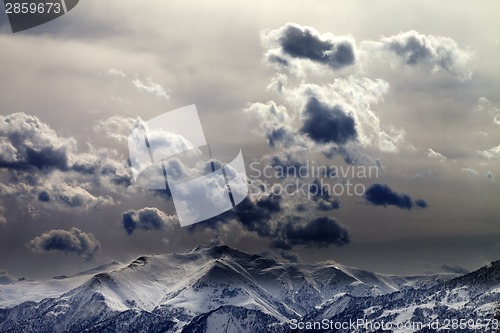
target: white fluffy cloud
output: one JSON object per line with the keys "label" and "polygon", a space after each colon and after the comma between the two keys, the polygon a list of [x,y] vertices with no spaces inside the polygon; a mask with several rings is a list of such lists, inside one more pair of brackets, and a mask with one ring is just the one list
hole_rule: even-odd
{"label": "white fluffy cloud", "polygon": [[500,145],[497,146],[487,150],[482,151],[478,151],[478,154],[482,157],[486,159],[496,160],[500,161]]}

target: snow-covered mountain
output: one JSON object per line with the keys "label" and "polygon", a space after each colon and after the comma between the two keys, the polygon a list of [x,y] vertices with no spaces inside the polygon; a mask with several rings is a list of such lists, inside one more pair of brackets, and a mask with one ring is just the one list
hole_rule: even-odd
{"label": "snow-covered mountain", "polygon": [[405,277],[380,274],[338,265],[312,265],[281,262],[261,256],[242,252],[225,246],[201,248],[186,253],[149,256],[140,257],[128,265],[113,264],[70,277],[62,277],[40,283],[33,281],[20,281],[0,286],[0,332],[269,332],[290,332],[290,320],[303,321],[319,321],[325,319],[340,321],[363,318],[403,321],[419,318],[444,318],[461,315],[471,318],[488,318],[492,314],[494,303],[500,299],[500,263],[496,262],[475,272],[459,277],[455,274],[441,274]]}

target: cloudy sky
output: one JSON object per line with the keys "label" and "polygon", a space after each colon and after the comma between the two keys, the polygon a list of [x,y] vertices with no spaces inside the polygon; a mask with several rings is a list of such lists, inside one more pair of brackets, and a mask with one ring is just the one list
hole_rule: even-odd
{"label": "cloudy sky", "polygon": [[[144,254],[186,251],[198,245],[225,244],[247,251],[307,262],[332,261],[381,272],[401,274],[441,271],[459,266],[471,270],[500,257],[500,43],[497,2],[402,2],[252,1],[161,1],[85,0],[64,16],[36,28],[13,34],[5,14],[0,15],[0,267],[16,277],[42,278],[73,273],[111,261],[127,261]],[[250,188],[249,195],[235,208],[211,220],[181,228],[169,190],[147,190],[135,183],[130,166],[127,136],[137,123],[194,103],[217,167],[230,162],[242,151]],[[212,165],[201,153],[199,166]],[[358,193],[345,194],[350,184]],[[301,167],[308,174],[292,174]],[[297,189],[291,194],[278,190]]]}

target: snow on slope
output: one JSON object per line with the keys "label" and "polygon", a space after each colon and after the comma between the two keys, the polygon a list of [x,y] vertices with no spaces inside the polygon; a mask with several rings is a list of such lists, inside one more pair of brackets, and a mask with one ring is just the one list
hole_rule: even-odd
{"label": "snow on slope", "polygon": [[11,283],[2,285],[0,287],[0,308],[8,307],[30,301],[38,302],[44,299],[57,297],[81,285],[91,278],[97,273],[101,272],[114,270],[123,266],[122,264],[115,262],[101,266],[85,272],[69,277],[60,277],[42,281],[26,280],[13,281],[11,278]]}
{"label": "snow on slope", "polygon": [[[491,303],[498,299],[497,265],[448,281],[457,275],[448,274],[404,277],[379,274],[339,265],[311,265],[279,262],[275,260],[235,250],[224,245],[210,248],[199,248],[187,253],[157,255],[140,257],[127,266],[121,265],[107,269],[92,270],[72,277],[40,283],[24,281],[0,287],[0,295],[9,293],[18,298],[3,304],[10,307],[0,311],[0,331],[46,332],[61,331],[78,332],[84,330],[100,332],[178,332],[190,326],[194,332],[217,332],[221,330],[244,332],[257,327],[262,331],[272,326],[275,331],[284,330],[287,321],[293,318],[333,318],[343,320],[361,315],[371,318],[404,321],[419,315],[436,315],[436,304],[449,311],[464,311],[469,315],[485,316],[491,313]],[[30,292],[25,285],[30,283],[41,291],[35,293],[41,302],[23,302],[22,294]],[[41,293],[47,285],[46,297]]]}
{"label": "snow on slope", "polygon": [[[375,322],[390,322],[394,324],[417,323],[429,324],[432,319],[439,319],[443,325],[444,320],[461,319],[486,322],[493,319],[494,307],[500,303],[500,261],[496,261],[490,265],[460,277],[455,278],[427,288],[413,289],[407,289],[377,297],[344,297],[342,307],[336,302],[320,307],[316,312],[309,314],[308,320],[318,320],[326,318],[336,321],[346,321],[361,318]],[[459,332],[477,331],[482,332],[493,332],[496,328],[492,324],[489,328],[483,327],[468,327]],[[401,329],[393,332],[413,332],[418,330]],[[359,329],[358,332],[375,332],[375,330],[365,329]]]}

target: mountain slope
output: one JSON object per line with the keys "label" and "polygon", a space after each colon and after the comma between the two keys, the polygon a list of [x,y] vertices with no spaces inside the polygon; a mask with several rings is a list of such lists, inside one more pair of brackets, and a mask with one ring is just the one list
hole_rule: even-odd
{"label": "mountain slope", "polygon": [[[327,318],[335,322],[355,321],[360,318],[379,323],[383,321],[398,324],[410,323],[421,324],[419,328],[411,331],[420,332],[434,331],[431,324],[442,327],[443,331],[464,332],[495,332],[498,327],[498,321],[493,320],[494,307],[500,303],[500,260],[489,265],[460,277],[441,283],[429,288],[415,289],[408,289],[377,297],[371,297],[358,298],[350,297],[344,301],[343,307],[339,307],[338,302],[324,307],[308,315],[306,319],[312,321]],[[461,319],[467,322],[461,329],[453,327],[453,320],[458,320],[459,324]],[[374,332],[377,330],[358,328],[358,332]],[[408,329],[394,330],[394,332],[408,332]]]}
{"label": "mountain slope", "polygon": [[[474,272],[458,277],[452,274],[403,277],[379,274],[339,265],[313,265],[286,263],[232,249],[226,246],[198,248],[191,252],[140,257],[128,265],[113,265],[89,271],[68,279],[81,284],[58,295],[52,289],[50,296],[38,301],[9,301],[0,312],[0,332],[197,332],[263,332],[268,331],[287,332],[289,320],[320,320],[327,318],[339,321],[362,318],[403,322],[420,317],[431,318],[450,314],[485,318],[490,316],[494,302],[499,299],[500,271],[498,262]],[[16,290],[17,282],[8,286],[9,290]],[[5,293],[4,286],[0,286],[0,294]]]}

